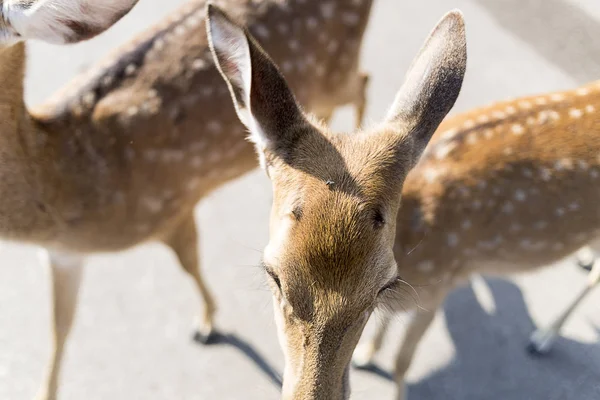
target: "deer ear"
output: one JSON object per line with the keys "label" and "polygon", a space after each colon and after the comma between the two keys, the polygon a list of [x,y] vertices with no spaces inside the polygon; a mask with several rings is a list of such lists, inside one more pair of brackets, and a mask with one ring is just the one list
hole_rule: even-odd
{"label": "deer ear", "polygon": [[250,131],[252,141],[256,144],[263,167],[265,166],[265,152],[271,151],[276,155],[284,158],[292,151],[294,144],[303,131],[302,127],[307,123],[306,119],[285,80],[273,62],[260,46],[246,30],[235,23],[221,10],[216,6],[208,4],[207,25],[209,44],[217,67],[228,85],[239,119]]}
{"label": "deer ear", "polygon": [[1,15],[8,23],[8,27],[3,31],[5,38],[12,36],[16,40],[22,40],[37,39],[48,43],[59,44],[76,43],[93,37],[103,32],[113,25],[132,9],[138,0],[40,0],[36,1],[28,0],[5,0],[1,5]]}
{"label": "deer ear", "polygon": [[387,121],[397,125],[400,130],[407,131],[413,142],[412,163],[416,163],[436,129],[453,106],[460,92],[466,68],[467,54],[464,20],[460,11],[454,10],[445,15],[433,30],[413,62],[407,74],[403,85],[398,93],[387,117]]}

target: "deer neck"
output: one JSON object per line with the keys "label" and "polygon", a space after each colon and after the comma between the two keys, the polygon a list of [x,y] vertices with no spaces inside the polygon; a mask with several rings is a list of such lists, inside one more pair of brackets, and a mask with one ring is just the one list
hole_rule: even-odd
{"label": "deer neck", "polygon": [[24,103],[23,82],[26,60],[24,43],[20,43],[0,50],[0,126],[0,237],[4,239],[11,239],[28,241],[37,239],[31,235],[46,235],[45,228],[51,225],[52,220],[47,206],[41,197],[41,192],[36,186],[36,173],[34,169],[37,162],[32,157],[32,142],[34,127]]}

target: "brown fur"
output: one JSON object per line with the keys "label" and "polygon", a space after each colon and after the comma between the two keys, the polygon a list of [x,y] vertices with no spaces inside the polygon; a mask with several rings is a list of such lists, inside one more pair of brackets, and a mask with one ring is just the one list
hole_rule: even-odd
{"label": "brown fur", "polygon": [[265,169],[272,182],[274,196],[270,225],[270,240],[262,258],[273,288],[275,316],[286,360],[283,399],[346,399],[349,395],[348,368],[353,349],[371,312],[378,303],[380,290],[398,279],[393,251],[399,197],[405,177],[418,159],[422,150],[444,116],[452,107],[459,93],[466,66],[466,49],[462,17],[457,13],[448,14],[432,33],[410,70],[387,119],[379,126],[350,135],[334,133],[307,117],[292,100],[293,96],[282,75],[252,37],[215,6],[209,9],[209,38],[215,59],[231,93],[239,117],[249,128]]}
{"label": "brown fur", "polygon": [[[414,293],[406,285],[389,294],[385,304],[393,309],[409,310],[418,305],[423,309],[410,324],[396,361],[395,372],[400,389],[398,399],[403,398],[403,379],[419,341],[448,293],[455,287],[468,281],[472,274],[508,274],[533,270],[559,261],[588,244],[598,251],[600,216],[598,209],[598,182],[600,178],[600,136],[600,83],[595,82],[575,90],[516,99],[480,108],[449,118],[443,122],[417,167],[408,174],[402,193],[403,201],[398,217],[395,255],[400,276],[415,289]],[[362,364],[368,361],[379,347],[387,326],[386,321],[372,340],[361,347],[356,359]]]}
{"label": "brown fur", "polygon": [[[82,260],[87,253],[122,250],[152,240],[162,241],[173,250],[184,268],[194,280],[206,304],[201,321],[202,335],[209,335],[213,324],[214,303],[200,275],[197,256],[197,235],[192,213],[197,202],[217,187],[257,167],[255,151],[246,140],[246,132],[236,118],[224,84],[214,66],[208,47],[204,21],[206,0],[192,0],[159,24],[116,51],[97,66],[79,77],[44,104],[28,112],[23,103],[24,44],[0,49],[0,190],[3,194],[0,210],[1,236],[6,239],[29,242],[46,248],[54,254],[48,261],[55,282],[53,315],[56,335],[47,381],[39,396],[44,399],[55,399],[63,346],[73,320]],[[319,0],[294,1],[270,0],[259,2],[247,0],[225,0],[220,3],[257,34],[276,62],[287,67],[284,73],[303,107],[327,119],[338,106],[354,104],[360,121],[365,105],[365,79],[358,66],[360,48],[372,1],[329,1],[335,12],[324,17]],[[352,24],[341,23],[343,14],[352,16]],[[81,30],[78,41],[87,37],[86,30]]]}

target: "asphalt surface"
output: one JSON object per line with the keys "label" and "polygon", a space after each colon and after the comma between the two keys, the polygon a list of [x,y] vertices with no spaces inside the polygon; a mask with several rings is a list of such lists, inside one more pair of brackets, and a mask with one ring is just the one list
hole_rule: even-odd
{"label": "asphalt surface", "polygon": [[[204,274],[219,303],[218,326],[224,333],[220,344],[204,347],[191,341],[192,320],[198,309],[198,299],[191,282],[177,266],[171,253],[158,244],[149,244],[123,253],[89,258],[77,319],[67,351],[59,398],[64,400],[147,399],[278,399],[278,376],[284,363],[276,338],[269,293],[257,264],[266,241],[271,192],[267,179],[259,170],[219,190],[198,206],[197,219],[201,229],[201,249]],[[575,295],[585,282],[585,274],[569,260],[534,274],[490,280],[495,312],[486,312],[469,287],[458,290],[449,299],[419,349],[409,376],[409,399],[503,400],[600,399],[600,289],[589,298],[565,327],[564,335],[550,355],[536,360],[523,351],[534,325],[548,323]],[[372,74],[367,117],[374,122],[383,116],[403,78],[404,72],[430,29],[445,12],[457,6],[465,13],[469,46],[469,66],[463,90],[454,112],[505,98],[569,88],[600,77],[600,3],[596,0],[434,0],[420,1],[376,0],[364,50],[364,68]],[[48,305],[48,279],[39,264],[35,248],[4,243],[0,257],[0,400],[31,400],[37,391],[49,352]],[[142,0],[136,9],[107,33],[87,43],[63,48],[39,44],[31,45],[27,83],[27,102],[38,103],[119,43],[123,43],[183,1]],[[378,360],[380,373],[352,372],[354,399],[392,399],[393,385],[386,376],[403,329],[400,317]],[[333,125],[338,129],[350,129],[353,120],[347,110],[337,114]]]}

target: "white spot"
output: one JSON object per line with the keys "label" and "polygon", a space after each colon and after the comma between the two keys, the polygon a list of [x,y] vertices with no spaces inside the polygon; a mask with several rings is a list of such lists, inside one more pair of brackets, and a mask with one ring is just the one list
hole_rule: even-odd
{"label": "white spot", "polygon": [[318,24],[318,20],[314,17],[310,16],[306,21],[306,25],[309,30],[313,30],[317,28]]}
{"label": "white spot", "polygon": [[435,157],[439,160],[443,159],[455,149],[456,149],[457,145],[455,142],[451,142],[441,146],[437,146],[437,148],[435,152]]}
{"label": "white spot", "polygon": [[195,14],[191,16],[184,22],[186,23],[188,27],[193,28],[197,26],[201,23],[202,19],[198,14]]}
{"label": "white spot", "polygon": [[518,103],[519,107],[523,108],[524,109],[530,109],[532,106],[530,102],[526,101],[522,101]]}
{"label": "white spot", "polygon": [[588,167],[588,163],[586,161],[582,160],[577,160],[577,164],[580,169],[582,170],[586,170]]}
{"label": "white spot", "polygon": [[499,119],[504,119],[506,117],[505,113],[504,113],[501,111],[495,110],[497,111],[493,111],[492,114],[493,117]]}
{"label": "white spot", "polygon": [[550,99],[555,102],[559,102],[563,100],[564,100],[564,96],[561,94],[555,93],[550,96]]}
{"label": "white spot", "polygon": [[477,117],[477,121],[480,123],[484,124],[490,121],[488,116],[484,114]]}
{"label": "white spot", "polygon": [[329,42],[329,43],[327,47],[328,52],[331,53],[332,53],[336,52],[339,47],[339,44],[337,40],[333,39]]}
{"label": "white spot", "polygon": [[466,256],[470,257],[475,255],[476,253],[475,249],[467,248],[463,250],[463,254]]}
{"label": "white spot", "polygon": [[540,175],[542,179],[542,180],[547,181],[551,180],[552,174],[549,168],[541,168],[540,171]]}
{"label": "white spot", "polygon": [[161,199],[159,199],[152,197],[145,197],[140,201],[142,201],[142,205],[148,209],[151,213],[157,213],[162,210],[163,205]]}
{"label": "white spot", "polygon": [[138,112],[138,108],[134,106],[132,106],[127,109],[127,115],[131,117],[135,116]]}
{"label": "white spot", "polygon": [[469,119],[470,120],[465,121],[463,125],[464,128],[467,129],[473,128],[475,126],[475,122],[473,120]]}
{"label": "white spot", "polygon": [[482,202],[478,199],[477,199],[473,201],[472,206],[474,210],[479,210],[482,206]]}
{"label": "white spot", "polygon": [[477,141],[477,135],[474,133],[472,133],[467,136],[466,142],[471,145],[476,143]]}
{"label": "white spot", "polygon": [[451,129],[446,131],[440,135],[441,138],[446,140],[450,139],[458,133],[458,130],[456,129]]}
{"label": "white spot", "polygon": [[222,129],[222,125],[219,121],[213,120],[207,124],[207,128],[210,132],[215,133],[217,133],[221,131]]}
{"label": "white spot", "polygon": [[516,135],[520,135],[524,133],[524,129],[522,125],[518,124],[513,124],[511,128],[511,131]]}
{"label": "white spot", "polygon": [[268,29],[263,25],[257,25],[253,28],[255,35],[264,39],[268,39],[270,35],[270,33]]}
{"label": "white spot", "polygon": [[[222,158],[222,154],[218,151],[213,151],[209,154],[208,158],[208,162],[211,163],[215,163],[221,160]],[[212,172],[214,171],[209,171],[209,175]]]}
{"label": "white spot", "polygon": [[112,76],[110,75],[108,75],[103,77],[101,82],[104,87],[110,87],[114,80]]}
{"label": "white spot", "polygon": [[572,160],[567,158],[562,158],[564,159],[557,160],[555,164],[555,169],[561,171],[559,170],[567,169],[571,169],[573,168],[573,164]]}
{"label": "white spot", "polygon": [[580,207],[579,203],[577,202],[573,202],[568,205],[568,209],[571,211],[575,211],[579,209]]}
{"label": "white spot", "polygon": [[512,106],[508,106],[505,110],[506,113],[510,115],[512,115],[516,113],[516,108]]}
{"label": "white spot", "polygon": [[333,17],[335,9],[335,4],[332,2],[325,2],[321,4],[321,12],[322,16],[326,19],[329,19]]}
{"label": "white spot", "polygon": [[82,98],[84,104],[89,107],[93,106],[96,97],[94,92],[88,92],[83,96],[83,100]]}
{"label": "white spot", "polygon": [[357,25],[360,19],[359,15],[355,13],[349,12],[343,12],[341,18],[342,16],[342,21],[346,24],[350,26],[354,26]]}
{"label": "white spot", "polygon": [[175,29],[174,31],[175,35],[179,36],[183,36],[185,34],[186,30],[185,26],[181,25],[178,25]]}
{"label": "white spot", "polygon": [[594,169],[591,169],[590,172],[590,176],[594,179],[596,179],[599,175],[598,171]]}
{"label": "white spot", "polygon": [[206,61],[200,58],[198,58],[192,62],[192,69],[197,71],[202,69],[206,67],[207,64]]}
{"label": "white spot", "polygon": [[183,160],[184,156],[184,152],[179,150],[163,150],[161,156],[162,161],[168,163],[175,162],[179,162]]}
{"label": "white spot", "polygon": [[448,233],[447,238],[447,242],[448,246],[453,247],[455,247],[458,243],[458,236],[456,233],[450,232],[452,233]]}
{"label": "white spot", "polygon": [[573,118],[577,119],[581,117],[583,114],[583,112],[579,109],[573,108],[569,110],[569,115]]}
{"label": "white spot", "polygon": [[588,105],[585,107],[585,111],[589,113],[593,113],[595,111],[595,107],[592,105]]}
{"label": "white spot", "polygon": [[277,26],[278,31],[282,34],[285,34],[289,32],[289,26],[285,23],[281,22],[283,23],[279,23]]}
{"label": "white spot", "polygon": [[493,131],[492,129],[488,129],[484,131],[484,135],[486,139],[491,139],[493,136]]}
{"label": "white spot", "polygon": [[136,65],[132,64],[129,64],[125,69],[125,74],[128,76],[130,76],[134,74],[137,68]]}
{"label": "white spot", "polygon": [[537,242],[533,242],[531,239],[525,238],[527,239],[522,239],[520,242],[520,246],[525,249],[530,250],[542,250],[546,246],[545,242],[541,241]]}
{"label": "white spot", "polygon": [[551,110],[547,112],[547,114],[552,120],[557,121],[560,119],[560,114],[557,112],[553,110]]}
{"label": "white spot", "polygon": [[471,228],[472,224],[470,220],[466,219],[464,220],[463,220],[461,224],[461,228],[464,230],[467,230]]}
{"label": "white spot", "polygon": [[505,214],[509,214],[513,212],[514,211],[514,207],[512,203],[508,201],[506,202],[505,202],[502,208],[502,210]]}
{"label": "white spot", "polygon": [[478,180],[477,187],[482,190],[486,188],[487,186],[487,182],[484,180],[480,180],[479,182]]}
{"label": "white spot", "polygon": [[545,229],[548,225],[547,221],[541,220],[534,223],[534,228],[538,230],[540,230]]}
{"label": "white spot", "polygon": [[531,169],[527,168],[523,168],[523,175],[528,178],[534,177],[533,176],[533,171]]}
{"label": "white spot", "polygon": [[477,245],[482,248],[488,250],[494,249],[495,248],[502,243],[503,239],[500,235],[496,235],[494,238],[488,241],[479,241]]}
{"label": "white spot", "polygon": [[160,38],[158,38],[154,41],[153,48],[155,50],[160,50],[165,47],[165,43],[164,39]]}
{"label": "white spot", "polygon": [[526,200],[527,196],[524,190],[519,189],[515,191],[514,198],[518,201],[522,202]]}
{"label": "white spot", "polygon": [[512,223],[509,229],[509,230],[511,233],[515,233],[521,231],[522,228],[520,224],[516,223]]}
{"label": "white spot", "polygon": [[144,158],[149,161],[156,161],[158,158],[159,153],[157,150],[153,149],[149,149],[144,152]]}
{"label": "white spot", "polygon": [[526,120],[526,123],[529,125],[534,125],[536,123],[536,119],[532,117],[528,117]]}
{"label": "white spot", "polygon": [[198,156],[194,156],[190,161],[190,166],[192,166],[194,168],[198,168],[202,166],[203,165],[203,161],[202,157]]}
{"label": "white spot", "polygon": [[286,73],[290,73],[293,69],[293,63],[287,60],[281,63],[281,67],[284,72]]}
{"label": "white spot", "polygon": [[547,103],[547,99],[543,97],[539,97],[535,99],[535,103],[538,105],[546,105]]}
{"label": "white spot", "polygon": [[198,188],[201,182],[201,180],[200,179],[196,177],[197,178],[193,178],[188,181],[186,186],[188,191],[193,191]]}
{"label": "white spot", "polygon": [[430,168],[426,168],[423,174],[424,178],[430,183],[434,182],[440,174],[440,173],[439,169],[428,167]]}
{"label": "white spot", "polygon": [[587,88],[580,88],[576,90],[576,94],[580,96],[585,96],[589,94],[590,92],[591,91]]}
{"label": "white spot", "polygon": [[200,91],[202,95],[206,97],[210,97],[213,94],[214,90],[212,87],[208,86],[207,87],[203,87]]}
{"label": "white spot", "polygon": [[565,213],[565,212],[564,208],[558,207],[560,208],[555,209],[555,215],[561,217],[559,216],[563,216]]}
{"label": "white spot", "polygon": [[417,270],[419,270],[421,272],[429,272],[433,270],[434,266],[433,262],[429,260],[427,260],[420,262],[417,266]]}

